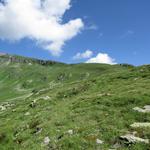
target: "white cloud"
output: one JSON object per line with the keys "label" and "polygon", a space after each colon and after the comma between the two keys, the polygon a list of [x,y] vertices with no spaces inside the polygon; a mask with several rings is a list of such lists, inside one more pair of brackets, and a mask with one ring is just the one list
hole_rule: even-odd
{"label": "white cloud", "polygon": [[134,35],[134,31],[130,30],[128,30],[123,34],[122,33],[121,38],[124,38],[128,37],[132,35]]}
{"label": "white cloud", "polygon": [[111,58],[108,54],[104,53],[98,53],[96,57],[91,58],[85,62],[88,63],[98,63],[111,64],[111,65],[116,64],[115,59]]}
{"label": "white cloud", "polygon": [[98,30],[98,26],[95,24],[91,24],[89,25],[88,25],[84,28],[87,30]]}
{"label": "white cloud", "polygon": [[90,58],[93,54],[94,53],[90,50],[86,50],[86,51],[82,53],[78,53],[72,58],[75,60],[81,59],[85,59]]}
{"label": "white cloud", "polygon": [[53,55],[59,55],[62,51],[62,47],[65,43],[67,41],[71,39],[75,36],[80,32],[84,25],[83,21],[79,18],[75,19],[63,24],[62,22],[62,18],[64,14],[71,6],[70,4],[71,0],[3,0],[5,4],[5,6],[1,1],[0,4],[0,39],[13,41],[20,40],[26,38],[27,38],[38,41],[36,42],[45,49],[49,50]]}

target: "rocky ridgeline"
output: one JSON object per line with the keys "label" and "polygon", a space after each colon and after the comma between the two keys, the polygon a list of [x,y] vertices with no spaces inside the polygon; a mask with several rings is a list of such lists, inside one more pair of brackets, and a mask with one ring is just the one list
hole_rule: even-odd
{"label": "rocky ridgeline", "polygon": [[31,58],[20,57],[22,56],[9,55],[5,53],[0,53],[0,63],[4,62],[17,63],[25,63],[30,65],[35,64],[39,64],[45,66],[51,65],[58,64],[58,62],[46,60],[43,60]]}

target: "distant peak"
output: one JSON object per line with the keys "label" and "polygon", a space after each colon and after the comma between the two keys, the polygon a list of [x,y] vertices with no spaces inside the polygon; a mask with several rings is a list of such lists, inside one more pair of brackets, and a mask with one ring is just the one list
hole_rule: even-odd
{"label": "distant peak", "polygon": [[8,55],[7,54],[7,53],[0,52],[0,56]]}

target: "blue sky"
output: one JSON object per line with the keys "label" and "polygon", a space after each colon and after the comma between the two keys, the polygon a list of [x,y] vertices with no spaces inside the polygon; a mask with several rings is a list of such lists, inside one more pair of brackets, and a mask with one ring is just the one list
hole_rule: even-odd
{"label": "blue sky", "polygon": [[[33,38],[28,38],[28,36],[15,40],[9,39],[6,35],[6,31],[4,32],[3,22],[0,21],[0,52],[4,52],[8,53],[32,57],[44,59],[55,60],[68,63],[73,63],[84,62],[90,59],[92,59],[98,56],[98,54],[106,54],[110,58],[115,59],[114,62],[121,63],[127,63],[136,65],[149,64],[150,62],[150,0],[87,0],[71,0],[71,8],[65,11],[64,15],[61,16],[62,20],[61,24],[64,24],[71,20],[75,20],[76,18],[80,18],[84,24],[84,27],[78,26],[80,33],[77,34],[69,39],[65,41],[65,45],[61,46],[61,50],[63,50],[59,56],[53,55],[51,51],[47,50],[40,45],[38,40]],[[83,55],[87,50],[91,51],[93,53],[91,55],[86,57],[82,57]],[[7,31],[7,35],[10,35],[8,28],[12,34],[11,28],[5,25]],[[76,58],[77,52],[80,57]]]}

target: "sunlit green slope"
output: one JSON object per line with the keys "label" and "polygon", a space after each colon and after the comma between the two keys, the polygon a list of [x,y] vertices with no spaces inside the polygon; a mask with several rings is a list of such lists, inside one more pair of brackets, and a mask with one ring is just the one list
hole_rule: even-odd
{"label": "sunlit green slope", "polygon": [[150,105],[150,66],[148,65],[137,67],[125,64],[121,65],[91,64],[77,64],[71,65],[50,61],[45,61],[17,56],[4,55],[0,57],[0,150],[43,150],[47,149],[58,150],[102,150],[115,149],[126,150],[130,149],[137,150],[148,150],[150,146],[148,142],[130,142],[126,139],[120,137],[129,134],[142,139],[150,139],[150,127],[141,127],[134,128],[130,125],[137,122],[148,123],[150,122],[150,113],[141,113],[132,109],[136,107],[142,107],[146,105]]}

